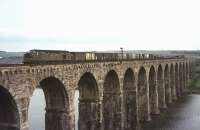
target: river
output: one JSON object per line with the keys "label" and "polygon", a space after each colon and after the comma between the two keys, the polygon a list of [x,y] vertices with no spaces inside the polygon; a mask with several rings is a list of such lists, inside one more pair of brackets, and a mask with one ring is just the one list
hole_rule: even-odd
{"label": "river", "polygon": [[[141,129],[144,130],[199,130],[200,128],[200,95],[190,94],[192,95],[187,95],[169,106],[168,109],[162,110],[162,114],[158,116],[153,116],[153,121],[143,124]],[[45,101],[43,91],[42,89],[36,89],[31,100],[31,101],[29,109],[29,130],[45,130]],[[76,100],[78,100],[78,93],[76,93]],[[77,122],[78,115],[76,115],[76,120]],[[76,113],[78,114],[78,109],[76,109]],[[78,130],[77,125],[76,126],[76,130]]]}

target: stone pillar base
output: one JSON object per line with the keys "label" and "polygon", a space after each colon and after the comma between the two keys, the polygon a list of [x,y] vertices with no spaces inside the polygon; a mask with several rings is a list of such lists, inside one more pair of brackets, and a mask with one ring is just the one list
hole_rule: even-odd
{"label": "stone pillar base", "polygon": [[178,99],[177,96],[173,96],[172,99],[172,100],[176,101]]}
{"label": "stone pillar base", "polygon": [[172,103],[172,99],[170,99],[168,103],[171,104]]}
{"label": "stone pillar base", "polygon": [[141,125],[142,124],[138,123],[137,122],[135,130],[141,130]]}
{"label": "stone pillar base", "polygon": [[22,127],[24,128],[20,128],[20,130],[28,130],[28,127]]}
{"label": "stone pillar base", "polygon": [[157,110],[154,110],[152,114],[159,115],[160,114],[160,110],[159,109],[155,109]]}
{"label": "stone pillar base", "polygon": [[167,105],[165,104],[164,104],[159,108],[163,109],[167,109]]}
{"label": "stone pillar base", "polygon": [[20,130],[29,130],[28,123],[29,122],[25,122],[27,123],[21,124],[21,126]]}
{"label": "stone pillar base", "polygon": [[151,115],[148,115],[147,119],[145,121],[149,122],[149,121],[153,120],[151,118]]}

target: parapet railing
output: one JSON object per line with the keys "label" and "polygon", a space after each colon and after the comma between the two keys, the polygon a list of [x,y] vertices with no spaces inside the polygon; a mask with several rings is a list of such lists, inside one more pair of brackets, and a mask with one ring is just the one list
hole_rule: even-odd
{"label": "parapet railing", "polygon": [[77,61],[39,61],[30,63],[14,64],[0,64],[0,67],[9,67],[24,66],[30,66],[45,65],[52,65],[67,64],[72,64],[87,63],[92,63],[101,62],[99,63],[106,62],[117,62],[132,61],[153,61],[168,60],[182,60],[180,59],[184,60],[188,58],[178,57],[168,57],[166,58],[147,58],[137,59],[139,58],[133,59],[124,59],[108,60],[93,60]]}

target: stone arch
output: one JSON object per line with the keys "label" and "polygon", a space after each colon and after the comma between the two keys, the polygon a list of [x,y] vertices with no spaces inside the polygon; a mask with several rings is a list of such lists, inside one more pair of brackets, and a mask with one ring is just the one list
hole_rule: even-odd
{"label": "stone arch", "polygon": [[136,91],[135,78],[133,70],[130,68],[128,68],[125,73],[123,83],[123,96],[124,106],[123,104],[124,108],[124,126],[126,130],[130,130],[135,128],[136,127],[137,119],[137,113],[136,109],[137,111],[136,98]]}
{"label": "stone arch", "polygon": [[14,72],[10,70],[8,73],[11,77],[13,73]]}
{"label": "stone arch", "polygon": [[182,63],[179,63],[179,84],[180,94],[182,94],[183,90],[183,67]]}
{"label": "stone arch", "polygon": [[31,70],[30,69],[26,69],[26,73],[29,73],[27,74],[31,73]]}
{"label": "stone arch", "polygon": [[69,122],[69,112],[68,114],[69,108],[69,99],[64,85],[58,78],[54,77],[46,77],[39,82],[39,86],[36,87],[42,88],[42,89],[44,93],[46,104],[46,109],[45,107],[46,112],[45,117],[45,130],[67,130],[70,128],[70,124],[66,124]]}
{"label": "stone arch", "polygon": [[164,82],[164,74],[163,70],[162,65],[159,65],[157,71],[157,75],[158,89],[158,100],[159,108],[165,108],[166,107],[165,104],[165,97]]}
{"label": "stone arch", "polygon": [[18,73],[17,69],[16,71],[15,69],[14,74],[17,75]]}
{"label": "stone arch", "polygon": [[179,79],[179,66],[177,62],[175,65],[175,81],[176,91],[176,95],[177,97],[180,96],[180,92]]}
{"label": "stone arch", "polygon": [[147,92],[148,94],[147,89],[147,76],[146,71],[144,67],[142,67],[139,69],[138,76],[138,116],[140,121],[145,121],[149,120],[148,117],[149,119],[148,106],[148,96]]}
{"label": "stone arch", "polygon": [[34,74],[35,73],[35,69],[31,69],[31,73]]}
{"label": "stone arch", "polygon": [[6,71],[4,72],[5,80],[9,80],[9,75],[8,71]]}
{"label": "stone arch", "polygon": [[172,99],[176,100],[176,94],[175,81],[175,75],[174,71],[175,73],[174,69],[174,65],[172,63],[170,66],[170,81],[171,93]]}
{"label": "stone arch", "polygon": [[103,117],[104,129],[107,130],[112,130],[121,129],[121,104],[120,89],[120,85],[118,76],[115,70],[110,70],[107,74],[104,81],[103,98]]}
{"label": "stone arch", "polygon": [[165,93],[165,103],[167,104],[171,103],[171,95],[170,80],[170,76],[169,78],[170,74],[169,76],[169,70],[170,72],[168,64],[165,65],[164,74],[164,79]]}
{"label": "stone arch", "polygon": [[79,97],[79,108],[78,106],[79,111],[78,126],[78,130],[94,130],[98,129],[98,118],[97,116],[99,112],[98,107],[98,98],[99,100],[98,93],[98,88],[97,83],[95,77],[89,72],[85,72],[81,77],[78,83]]}
{"label": "stone arch", "polygon": [[0,84],[0,129],[3,130],[20,130],[20,118],[19,113],[16,102],[15,101],[13,97],[9,92],[9,91],[2,86]]}
{"label": "stone arch", "polygon": [[157,88],[156,79],[157,81],[156,76],[156,72],[154,66],[151,66],[149,72],[149,79],[148,77],[149,85],[149,102],[150,106],[151,114],[155,114],[158,113],[157,104],[157,99],[158,97],[157,92]]}

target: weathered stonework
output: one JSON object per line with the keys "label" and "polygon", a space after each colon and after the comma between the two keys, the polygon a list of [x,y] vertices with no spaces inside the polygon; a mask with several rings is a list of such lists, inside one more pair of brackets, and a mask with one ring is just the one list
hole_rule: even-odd
{"label": "weathered stonework", "polygon": [[137,123],[151,120],[151,114],[160,114],[160,108],[166,108],[168,104],[180,97],[184,91],[188,82],[192,77],[191,61],[188,59],[182,59],[139,60],[118,62],[120,61],[106,62],[89,62],[73,64],[45,65],[36,65],[32,66],[26,65],[11,66],[0,67],[0,106],[7,104],[7,105],[0,108],[0,130],[28,130],[28,112],[30,99],[35,89],[39,86],[43,89],[46,101],[46,130],[74,130],[75,123],[74,102],[74,98],[75,90],[78,90],[80,94],[79,101],[79,130],[131,130],[136,127]]}

